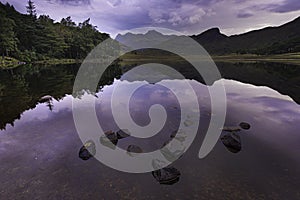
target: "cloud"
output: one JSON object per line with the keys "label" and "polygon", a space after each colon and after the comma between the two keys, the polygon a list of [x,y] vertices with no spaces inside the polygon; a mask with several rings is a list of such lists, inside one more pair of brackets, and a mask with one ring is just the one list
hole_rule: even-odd
{"label": "cloud", "polygon": [[198,23],[199,22],[203,19],[201,18],[206,15],[206,11],[204,9],[188,4],[183,4],[180,8],[174,9],[169,15],[167,21],[168,22],[174,26],[180,25],[185,26]]}
{"label": "cloud", "polygon": [[107,3],[113,7],[120,5],[122,2],[122,0],[107,0]]}
{"label": "cloud", "polygon": [[273,3],[275,2],[273,2],[260,4],[256,4],[248,8],[248,9],[253,10],[267,11],[271,12],[280,13],[285,13],[289,12],[298,11],[300,10],[300,4],[299,0],[284,0],[282,1]]}
{"label": "cloud", "polygon": [[253,14],[252,13],[242,12],[243,13],[238,13],[237,16],[239,18],[248,18],[253,16]]}
{"label": "cloud", "polygon": [[272,9],[269,10],[271,11],[281,13],[296,11],[300,10],[300,4],[299,0],[285,0],[282,4],[277,6],[275,4]]}
{"label": "cloud", "polygon": [[76,6],[85,5],[89,5],[91,3],[90,0],[46,0],[52,3],[68,4],[69,5]]}
{"label": "cloud", "polygon": [[[38,14],[46,14],[57,21],[64,17],[71,16],[73,20],[78,23],[83,21],[88,18],[91,18],[91,23],[98,27],[100,31],[109,33],[113,36],[120,32],[134,28],[140,28],[146,26],[152,26],[173,29],[184,34],[197,34],[212,27],[219,27],[223,33],[228,35],[235,34],[267,26],[273,26],[280,25],[295,18],[300,15],[300,5],[297,0],[264,0],[262,4],[260,0],[165,0],[161,1],[155,0],[40,0],[35,2]],[[15,6],[16,9],[24,13],[27,12],[25,8],[27,1],[13,0],[1,0],[3,2],[7,1]]]}

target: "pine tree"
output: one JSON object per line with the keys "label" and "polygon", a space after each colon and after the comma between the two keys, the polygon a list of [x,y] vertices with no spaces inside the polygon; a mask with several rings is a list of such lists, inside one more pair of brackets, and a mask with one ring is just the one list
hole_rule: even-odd
{"label": "pine tree", "polygon": [[26,6],[27,10],[27,13],[31,16],[36,17],[36,8],[33,1],[29,0],[28,1],[28,5]]}

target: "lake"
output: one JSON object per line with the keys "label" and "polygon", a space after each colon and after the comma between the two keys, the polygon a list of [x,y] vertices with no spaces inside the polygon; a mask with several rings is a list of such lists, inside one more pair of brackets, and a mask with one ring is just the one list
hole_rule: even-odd
{"label": "lake", "polygon": [[[0,199],[146,199],[300,199],[300,83],[300,66],[277,63],[221,63],[216,63],[223,78],[222,80],[226,89],[227,107],[225,126],[235,128],[241,121],[251,124],[251,129],[238,131],[242,149],[236,153],[231,152],[220,139],[207,157],[199,160],[198,153],[210,121],[211,113],[208,89],[212,85],[204,85],[202,79],[187,67],[176,64],[186,79],[170,79],[166,76],[158,77],[150,71],[146,73],[154,78],[154,82],[145,82],[138,72],[131,72],[135,65],[129,66],[112,65],[105,73],[100,82],[96,94],[88,91],[81,94],[80,99],[91,98],[95,100],[98,120],[103,130],[116,131],[123,128],[115,124],[110,106],[113,90],[116,85],[122,85],[125,89],[118,96],[121,100],[128,95],[126,88],[133,84],[144,84],[130,99],[131,118],[140,126],[146,126],[149,122],[148,110],[154,104],[161,104],[165,109],[168,117],[167,122],[158,135],[146,139],[126,138],[118,143],[119,147],[125,149],[130,145],[137,145],[145,152],[149,152],[162,146],[170,140],[171,133],[177,129],[181,111],[175,96],[166,88],[158,83],[168,82],[180,91],[184,81],[188,81],[194,90],[198,100],[200,109],[200,119],[191,118],[185,126],[189,126],[199,121],[199,127],[197,135],[191,146],[183,156],[170,165],[180,171],[180,178],[172,185],[160,184],[151,173],[130,174],[112,169],[94,159],[84,160],[79,158],[78,153],[83,144],[76,131],[72,113],[72,100],[79,97],[72,95],[73,85],[79,65],[33,66],[23,66],[13,69],[0,71],[0,173],[1,180]],[[42,103],[40,98],[46,95],[51,95],[53,99]],[[189,105],[190,93],[185,93],[185,104]],[[190,116],[195,111],[188,110]],[[221,137],[229,133],[223,131]]]}

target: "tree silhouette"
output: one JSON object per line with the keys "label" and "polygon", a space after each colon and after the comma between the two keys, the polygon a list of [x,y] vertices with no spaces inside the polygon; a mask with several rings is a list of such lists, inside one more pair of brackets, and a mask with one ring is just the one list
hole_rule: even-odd
{"label": "tree silhouette", "polygon": [[33,1],[29,0],[28,1],[28,5],[26,6],[27,10],[27,13],[31,16],[37,17],[36,16],[36,9],[34,8],[36,8]]}

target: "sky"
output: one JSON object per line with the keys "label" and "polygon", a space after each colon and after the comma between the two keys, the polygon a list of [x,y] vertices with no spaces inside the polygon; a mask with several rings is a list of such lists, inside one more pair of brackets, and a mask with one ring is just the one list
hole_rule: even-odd
{"label": "sky", "polygon": [[[99,31],[108,33],[113,37],[117,34],[134,28],[149,27],[159,27],[171,29],[187,35],[198,34],[210,28],[219,27],[222,33],[229,35],[237,34],[269,26],[278,26],[294,19],[300,15],[300,0],[196,0],[37,0],[33,0],[36,6],[38,15],[45,14],[59,22],[63,17],[71,16],[74,21],[78,23],[90,17],[92,25],[96,25]],[[13,5],[19,12],[26,13],[26,8],[27,0],[0,0],[3,3],[7,2]]]}

